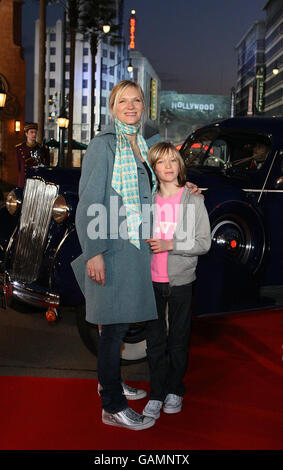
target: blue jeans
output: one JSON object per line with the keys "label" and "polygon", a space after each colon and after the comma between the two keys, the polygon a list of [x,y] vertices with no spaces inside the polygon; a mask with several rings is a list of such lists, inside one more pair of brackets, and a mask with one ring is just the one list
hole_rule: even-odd
{"label": "blue jeans", "polygon": [[[158,320],[147,321],[146,328],[147,354],[150,372],[150,399],[163,401],[168,393],[175,394],[179,396],[183,396],[185,392],[185,387],[183,383],[183,378],[185,374],[187,365],[190,333],[191,327],[191,311],[190,307],[192,294],[192,284],[188,284],[180,286],[170,286],[169,283],[159,283],[153,282],[158,314]],[[168,316],[169,330],[167,335],[167,329],[165,313],[167,302],[168,304]]]}
{"label": "blue jeans", "polygon": [[98,379],[103,388],[101,392],[102,402],[102,408],[109,413],[117,413],[128,407],[128,404],[126,399],[122,392],[120,369],[120,355],[121,345],[129,327],[129,324],[122,323],[124,324],[115,324],[103,325],[99,342],[97,367]]}

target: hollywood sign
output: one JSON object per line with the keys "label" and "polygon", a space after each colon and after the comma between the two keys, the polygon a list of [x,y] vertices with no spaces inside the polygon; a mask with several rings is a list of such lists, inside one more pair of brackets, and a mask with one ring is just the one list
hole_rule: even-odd
{"label": "hollywood sign", "polygon": [[215,105],[213,104],[202,104],[192,103],[176,102],[172,102],[171,105],[171,109],[177,110],[175,109],[189,110],[212,111],[215,109]]}

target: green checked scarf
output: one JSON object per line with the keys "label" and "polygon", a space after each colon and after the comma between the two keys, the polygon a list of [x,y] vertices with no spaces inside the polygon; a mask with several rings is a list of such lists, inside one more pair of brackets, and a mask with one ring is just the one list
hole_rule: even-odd
{"label": "green checked scarf", "polygon": [[148,148],[144,138],[140,133],[140,125],[136,126],[126,124],[116,119],[115,122],[115,127],[117,140],[114,167],[113,169],[112,184],[113,189],[122,197],[126,212],[127,225],[128,231],[129,241],[140,250],[139,231],[139,226],[142,222],[141,207],[139,193],[137,167],[132,148],[126,134],[132,135],[137,134],[137,143],[143,159],[145,160],[152,172],[153,192],[156,190],[156,178],[150,166],[147,158]]}

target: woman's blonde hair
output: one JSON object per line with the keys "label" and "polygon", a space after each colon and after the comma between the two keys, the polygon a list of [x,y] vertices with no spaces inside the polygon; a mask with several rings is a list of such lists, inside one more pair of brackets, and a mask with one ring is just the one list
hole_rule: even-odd
{"label": "woman's blonde hair", "polygon": [[178,186],[183,187],[186,183],[186,168],[183,160],[180,154],[176,148],[172,143],[168,142],[159,142],[151,147],[148,154],[148,159],[154,172],[155,172],[156,164],[159,159],[167,155],[171,152],[177,160],[179,168],[178,181]]}
{"label": "woman's blonde hair", "polygon": [[129,80],[122,80],[115,85],[112,90],[109,97],[109,109],[113,117],[114,115],[115,117],[116,107],[119,99],[124,90],[128,87],[134,87],[139,93],[143,103],[144,111],[146,110],[145,99],[143,91],[139,84],[133,81]]}

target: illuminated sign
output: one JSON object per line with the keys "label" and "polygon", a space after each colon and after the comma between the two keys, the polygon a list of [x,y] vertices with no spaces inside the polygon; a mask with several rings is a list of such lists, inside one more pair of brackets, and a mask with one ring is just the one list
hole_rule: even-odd
{"label": "illuminated sign", "polygon": [[131,49],[135,49],[135,37],[136,21],[135,17],[132,16],[130,19],[130,39],[129,48]]}
{"label": "illuminated sign", "polygon": [[151,79],[150,96],[150,119],[152,120],[156,120],[157,118],[157,95],[158,95],[157,91],[158,83],[157,85],[157,80]]}
{"label": "illuminated sign", "polygon": [[175,109],[182,110],[180,109],[187,110],[192,110],[209,111],[213,111],[216,105],[207,103],[202,103],[184,102],[178,101],[176,102],[172,102],[171,105],[171,109]]}
{"label": "illuminated sign", "polygon": [[253,85],[250,85],[249,88],[248,102],[248,106],[247,115],[253,115]]}
{"label": "illuminated sign", "polygon": [[256,106],[258,114],[263,112],[264,102],[264,86],[265,70],[264,66],[262,66],[258,68],[256,75],[257,84],[256,95]]}

